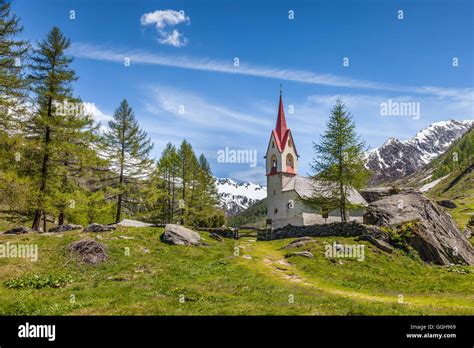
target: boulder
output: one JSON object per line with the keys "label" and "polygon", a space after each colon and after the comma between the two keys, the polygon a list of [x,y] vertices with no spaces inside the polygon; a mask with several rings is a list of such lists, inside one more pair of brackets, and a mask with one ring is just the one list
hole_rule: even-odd
{"label": "boulder", "polygon": [[472,236],[472,230],[470,228],[466,227],[463,231],[464,236],[468,239],[470,239]]}
{"label": "boulder", "polygon": [[471,265],[474,264],[474,249],[468,240],[461,232],[448,213],[447,213],[436,204],[419,193],[409,193],[407,194],[397,194],[383,198],[370,204],[364,217],[364,223],[380,226],[391,227],[395,227],[410,222],[417,222],[416,226],[413,230],[413,236],[409,237],[407,243],[416,250],[424,261],[442,265],[446,265],[450,263],[462,263]]}
{"label": "boulder", "polygon": [[438,201],[436,202],[441,206],[445,207],[446,208],[453,209],[457,207],[457,205],[452,200],[447,199]]}
{"label": "boulder", "polygon": [[162,241],[168,244],[175,245],[199,245],[201,240],[200,235],[196,232],[182,226],[173,224],[168,224],[165,226],[165,230],[161,237]]}
{"label": "boulder", "polygon": [[90,239],[84,239],[79,241],[72,243],[69,247],[70,252],[74,254],[73,256],[80,261],[89,264],[94,265],[103,262],[107,259],[107,251],[105,245],[102,244]]}
{"label": "boulder", "polygon": [[135,220],[127,219],[125,219],[115,225],[126,227],[153,227],[154,225],[150,223],[147,223]]}
{"label": "boulder", "polygon": [[79,230],[83,229],[84,228],[80,225],[70,224],[66,224],[54,227],[53,227],[48,230],[49,232],[53,232],[57,233],[70,231]]}
{"label": "boulder", "polygon": [[95,223],[93,223],[89,225],[82,231],[85,232],[105,232],[109,231],[117,229],[115,228],[117,227],[110,225],[106,225]]}
{"label": "boulder", "polygon": [[313,238],[309,237],[303,237],[296,239],[288,244],[281,249],[288,249],[297,248],[305,245],[310,242],[316,242]]}
{"label": "boulder", "polygon": [[413,189],[407,188],[382,187],[375,187],[373,188],[368,188],[358,191],[361,195],[366,201],[367,203],[371,203],[391,195],[413,193],[414,191]]}
{"label": "boulder", "polygon": [[212,238],[220,242],[222,242],[225,240],[222,237],[215,233],[211,233],[210,236]]}
{"label": "boulder", "polygon": [[377,226],[373,226],[367,225],[367,232],[359,237],[357,238],[360,240],[364,240],[369,242],[375,246],[379,249],[388,253],[393,252],[394,248],[390,244],[389,239],[389,235]]}
{"label": "boulder", "polygon": [[285,255],[286,259],[287,258],[298,256],[309,258],[314,258],[314,256],[311,252],[307,251],[303,251],[301,252],[292,252]]}
{"label": "boulder", "polygon": [[21,226],[19,227],[15,227],[17,228],[10,229],[4,232],[3,234],[12,234],[10,235],[24,234],[33,232],[35,231],[31,229],[26,227]]}

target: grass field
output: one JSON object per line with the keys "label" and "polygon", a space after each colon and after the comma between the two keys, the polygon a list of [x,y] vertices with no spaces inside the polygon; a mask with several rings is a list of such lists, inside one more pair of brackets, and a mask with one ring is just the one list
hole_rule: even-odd
{"label": "grass field", "polygon": [[[158,239],[163,230],[159,228],[124,228],[111,232],[101,233],[101,242],[107,246],[110,258],[104,263],[94,266],[79,264],[70,256],[67,246],[72,242],[84,238],[96,238],[97,235],[78,232],[50,235],[33,234],[14,236],[0,236],[0,243],[37,244],[40,258],[37,262],[18,258],[0,258],[0,313],[11,315],[357,315],[474,314],[474,267],[445,267],[428,265],[399,251],[392,254],[386,254],[365,243],[365,260],[361,262],[349,259],[333,260],[324,257],[324,244],[334,242],[336,238],[319,238],[305,248],[313,252],[315,259],[298,257],[284,258],[287,251],[280,249],[292,239],[257,243],[254,238],[217,242],[206,233],[200,234],[210,246],[191,247],[166,245]],[[39,284],[51,284],[52,288],[29,288],[25,280],[35,276]],[[359,243],[350,238],[338,238],[343,244]],[[19,289],[7,288],[10,283],[18,284]]]}

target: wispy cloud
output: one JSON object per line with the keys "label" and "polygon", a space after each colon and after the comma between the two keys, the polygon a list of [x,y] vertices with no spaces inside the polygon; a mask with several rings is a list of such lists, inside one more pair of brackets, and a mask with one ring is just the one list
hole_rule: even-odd
{"label": "wispy cloud", "polygon": [[176,47],[182,47],[186,45],[188,41],[176,28],[170,28],[182,23],[190,23],[190,18],[185,15],[184,11],[166,10],[157,10],[153,12],[143,14],[140,20],[142,26],[154,25],[156,28],[159,34],[158,42],[162,44],[169,45]]}
{"label": "wispy cloud", "polygon": [[268,78],[334,87],[397,92],[431,95],[441,98],[451,98],[472,106],[474,97],[474,90],[470,88],[447,88],[432,86],[407,86],[364,80],[347,78],[329,74],[319,74],[311,71],[287,68],[287,69],[242,62],[238,67],[234,66],[233,61],[225,61],[207,58],[197,58],[185,56],[176,56],[152,53],[139,50],[93,45],[85,43],[75,43],[72,47],[72,53],[77,57],[104,61],[123,62],[126,57],[133,63],[142,64],[148,64],[214,72]]}
{"label": "wispy cloud", "polygon": [[95,121],[100,122],[102,123],[107,122],[112,119],[112,116],[105,113],[95,105],[97,104],[90,102],[84,102],[83,104],[85,113],[92,115]]}

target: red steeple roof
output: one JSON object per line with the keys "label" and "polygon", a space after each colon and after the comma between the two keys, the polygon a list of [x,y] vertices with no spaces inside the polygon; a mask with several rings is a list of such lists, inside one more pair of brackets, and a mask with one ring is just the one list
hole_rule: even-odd
{"label": "red steeple roof", "polygon": [[283,137],[284,137],[287,130],[287,126],[284,111],[281,92],[280,94],[279,107],[277,121],[275,130],[278,136],[280,143],[284,142],[283,141]]}
{"label": "red steeple roof", "polygon": [[[288,138],[291,132],[287,126],[281,92],[280,93],[279,107],[277,121],[275,129],[272,131],[274,135],[276,142],[278,148],[280,152],[283,152],[288,142]],[[295,146],[295,154],[298,156]]]}

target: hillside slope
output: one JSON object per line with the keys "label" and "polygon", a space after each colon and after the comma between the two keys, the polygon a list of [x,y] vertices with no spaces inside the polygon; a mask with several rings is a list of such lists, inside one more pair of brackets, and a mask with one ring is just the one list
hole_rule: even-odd
{"label": "hillside slope", "polygon": [[438,201],[445,200],[451,200],[458,206],[448,210],[455,220],[458,225],[462,228],[466,226],[470,218],[474,213],[474,129],[472,129],[457,141],[442,155],[417,172],[397,182],[398,186],[409,186],[419,189],[428,196]]}
{"label": "hillside slope", "polygon": [[[5,315],[401,315],[474,314],[472,284],[474,280],[474,267],[444,267],[428,265],[397,250],[391,254],[383,253],[370,244],[349,238],[317,238],[310,246],[294,249],[299,252],[306,248],[314,254],[314,259],[297,258],[285,258],[286,251],[281,248],[293,239],[263,242],[248,238],[219,242],[211,238],[208,233],[201,233],[208,246],[171,246],[160,242],[161,228],[121,228],[115,231],[97,235],[79,232],[49,235],[32,234],[13,236],[0,235],[0,243],[36,244],[39,249],[39,260],[35,262],[19,258],[0,258],[0,314]],[[106,246],[109,256],[104,263],[94,266],[78,264],[68,253],[68,244],[83,238],[96,239]],[[352,259],[331,259],[324,256],[325,245],[331,245],[337,240],[345,244],[362,243],[365,247],[365,256],[362,262]],[[18,288],[10,288],[8,284],[13,284]],[[240,252],[236,255],[235,246]]]}

